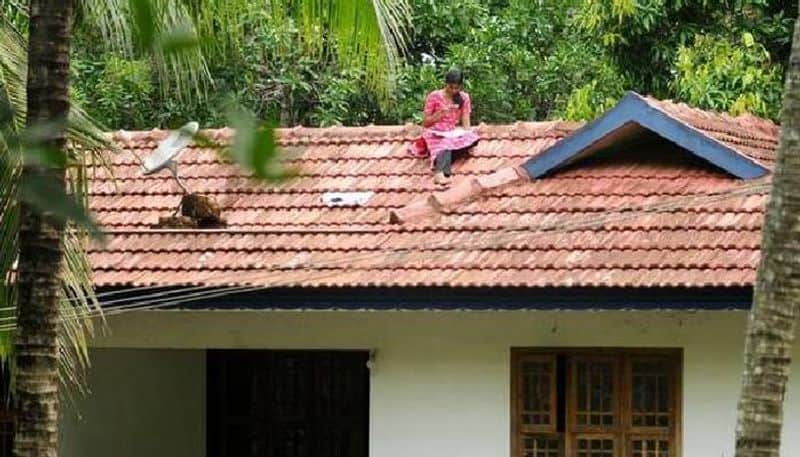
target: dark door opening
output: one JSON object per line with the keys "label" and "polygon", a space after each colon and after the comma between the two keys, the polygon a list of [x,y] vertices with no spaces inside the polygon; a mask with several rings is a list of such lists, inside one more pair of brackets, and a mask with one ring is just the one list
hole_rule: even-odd
{"label": "dark door opening", "polygon": [[207,457],[368,457],[368,445],[369,375],[367,365],[369,354],[365,351],[272,351],[250,350],[210,350],[207,354]]}

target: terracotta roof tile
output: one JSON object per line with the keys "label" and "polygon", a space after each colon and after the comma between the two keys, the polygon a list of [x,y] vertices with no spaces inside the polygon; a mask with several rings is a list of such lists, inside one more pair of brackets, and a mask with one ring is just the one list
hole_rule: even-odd
{"label": "terracotta roof tile", "polygon": [[773,163],[778,140],[779,127],[770,121],[747,114],[735,117],[722,113],[706,111],[691,107],[683,103],[674,103],[670,101],[662,101],[646,96],[647,103],[663,111],[737,151],[769,166]]}
{"label": "terracotta roof tile", "polygon": [[[198,285],[320,287],[391,286],[517,286],[540,287],[605,286],[623,287],[706,286],[741,286],[753,283],[758,260],[765,189],[754,187],[751,193],[740,189],[759,184],[740,181],[678,149],[645,147],[587,158],[541,180],[530,181],[520,165],[573,131],[579,125],[560,122],[519,123],[511,125],[477,125],[482,140],[469,157],[454,164],[455,182],[446,192],[432,185],[429,163],[406,156],[405,148],[421,131],[413,125],[283,129],[276,135],[289,163],[299,168],[298,178],[280,185],[258,184],[211,149],[191,146],[179,157],[179,172],[189,189],[212,197],[221,207],[229,228],[208,230],[160,230],[149,228],[162,217],[171,215],[180,201],[182,191],[167,172],[142,177],[136,157],[148,154],[167,133],[161,130],[112,133],[124,151],[111,157],[115,179],[98,168],[90,188],[92,209],[108,234],[108,245],[90,249],[97,286]],[[649,99],[649,103],[754,159],[771,164],[777,142],[778,126],[752,116],[733,117],[700,111],[683,105]],[[324,191],[374,191],[366,205],[353,207],[329,207],[321,201]],[[203,133],[225,144],[234,135],[230,129],[207,130]],[[704,202],[702,196],[718,196],[734,189],[738,195]]]}

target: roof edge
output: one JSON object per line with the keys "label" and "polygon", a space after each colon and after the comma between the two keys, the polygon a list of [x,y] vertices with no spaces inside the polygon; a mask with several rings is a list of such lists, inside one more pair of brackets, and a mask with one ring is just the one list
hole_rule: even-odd
{"label": "roof edge", "polygon": [[[547,311],[568,310],[584,311],[591,310],[748,310],[752,302],[752,286],[736,286],[732,287],[657,287],[653,288],[605,287],[549,287],[539,288],[515,287],[378,287],[268,288],[246,292],[235,292],[213,298],[198,298],[181,304],[159,308],[165,310],[352,310],[378,311],[399,310],[496,310],[500,311],[531,310]],[[104,293],[118,288],[101,288]],[[176,288],[163,288],[170,291]],[[136,295],[135,291],[128,294]]]}
{"label": "roof edge", "polygon": [[756,161],[738,152],[651,104],[641,95],[630,90],[616,105],[597,119],[581,127],[565,138],[524,163],[523,167],[532,179],[540,178],[557,169],[602,139],[629,123],[635,123],[649,130],[741,179],[752,179],[761,177],[769,173],[768,169]]}

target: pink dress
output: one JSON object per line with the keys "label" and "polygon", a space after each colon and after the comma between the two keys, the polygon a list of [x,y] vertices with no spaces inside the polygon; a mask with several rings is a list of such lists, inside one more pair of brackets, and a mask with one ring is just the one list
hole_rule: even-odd
{"label": "pink dress", "polygon": [[[471,101],[469,95],[462,91],[463,104],[459,110],[455,104],[451,105],[455,108],[433,125],[424,128],[422,136],[425,142],[432,165],[437,157],[442,151],[449,150],[453,151],[470,147],[479,141],[478,135],[470,130],[464,130],[459,136],[443,136],[439,133],[454,130],[464,114],[469,116],[471,112]],[[424,110],[426,116],[438,111],[451,104],[445,99],[444,91],[440,89],[430,92],[426,99]]]}

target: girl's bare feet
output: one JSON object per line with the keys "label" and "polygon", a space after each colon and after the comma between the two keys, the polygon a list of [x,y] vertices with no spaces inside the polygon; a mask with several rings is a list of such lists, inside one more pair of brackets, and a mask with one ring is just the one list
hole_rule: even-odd
{"label": "girl's bare feet", "polygon": [[433,179],[434,183],[439,186],[446,186],[450,184],[450,177],[445,176],[443,172],[440,172],[436,173]]}

